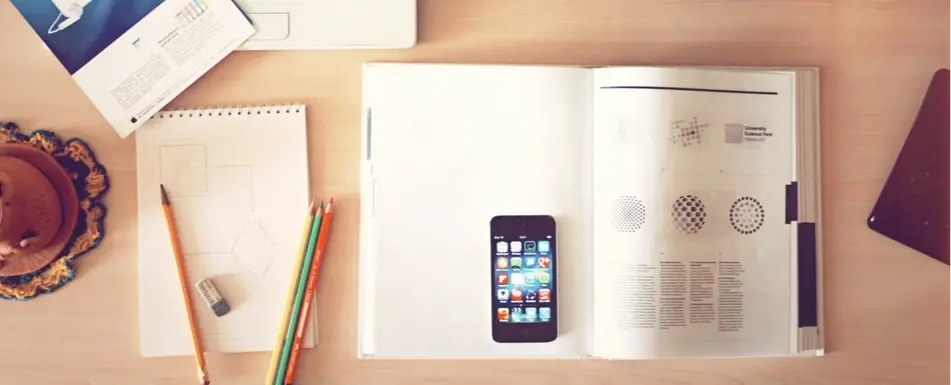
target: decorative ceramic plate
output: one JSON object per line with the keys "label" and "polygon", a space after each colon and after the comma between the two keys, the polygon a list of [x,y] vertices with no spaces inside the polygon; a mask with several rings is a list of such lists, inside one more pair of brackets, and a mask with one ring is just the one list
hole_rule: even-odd
{"label": "decorative ceramic plate", "polygon": [[52,156],[27,144],[17,143],[0,143],[0,155],[19,159],[28,163],[41,172],[50,182],[58,195],[61,206],[62,217],[60,226],[51,241],[42,249],[27,255],[21,255],[7,260],[0,264],[0,277],[7,277],[32,273],[47,265],[59,256],[70,241],[74,230],[79,210],[78,196],[68,173]]}

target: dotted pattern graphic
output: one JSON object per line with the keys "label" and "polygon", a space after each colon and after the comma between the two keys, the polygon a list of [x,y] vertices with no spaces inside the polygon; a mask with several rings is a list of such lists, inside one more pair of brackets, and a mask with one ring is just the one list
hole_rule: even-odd
{"label": "dotted pattern graphic", "polygon": [[620,196],[613,202],[612,215],[614,227],[621,232],[635,232],[645,225],[647,216],[646,207],[640,200],[633,196]]}
{"label": "dotted pattern graphic", "polygon": [[683,195],[678,198],[673,205],[671,214],[674,225],[681,232],[687,234],[694,234],[701,230],[705,224],[706,216],[705,208],[701,199],[693,195]]}
{"label": "dotted pattern graphic", "polygon": [[745,196],[735,200],[730,209],[730,221],[735,230],[740,233],[748,235],[758,231],[764,223],[765,219],[765,212],[761,203],[753,197]]}
{"label": "dotted pattern graphic", "polygon": [[702,134],[709,125],[705,123],[701,124],[695,116],[692,120],[678,120],[671,122],[670,131],[671,144],[679,144],[684,147],[689,147],[695,145],[700,145],[702,141]]}

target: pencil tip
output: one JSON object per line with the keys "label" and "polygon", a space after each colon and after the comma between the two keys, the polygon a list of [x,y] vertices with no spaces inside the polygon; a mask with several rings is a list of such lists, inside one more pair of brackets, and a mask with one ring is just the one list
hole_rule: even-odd
{"label": "pencil tip", "polygon": [[160,184],[161,198],[162,196],[162,203],[166,205],[169,204],[169,200],[167,194],[166,189],[165,189],[163,184]]}

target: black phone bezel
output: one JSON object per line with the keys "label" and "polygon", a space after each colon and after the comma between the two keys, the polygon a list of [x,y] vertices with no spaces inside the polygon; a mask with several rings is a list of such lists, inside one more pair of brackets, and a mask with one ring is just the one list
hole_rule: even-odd
{"label": "black phone bezel", "polygon": [[[556,340],[558,333],[558,308],[559,298],[558,289],[559,285],[557,272],[560,264],[557,230],[555,219],[548,215],[500,215],[492,218],[490,222],[489,253],[490,312],[492,327],[492,337],[495,342],[508,343],[549,342]],[[505,323],[498,321],[496,312],[497,306],[496,296],[495,267],[496,256],[495,247],[495,235],[514,236],[523,235],[531,237],[541,237],[549,234],[552,236],[550,244],[552,259],[551,280],[552,300],[549,306],[551,310],[551,321],[546,323]]]}

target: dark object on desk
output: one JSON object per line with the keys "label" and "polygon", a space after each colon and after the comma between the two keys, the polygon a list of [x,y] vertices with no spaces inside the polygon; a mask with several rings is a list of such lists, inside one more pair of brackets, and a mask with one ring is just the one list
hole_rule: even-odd
{"label": "dark object on desk", "polygon": [[78,196],[69,175],[52,156],[27,144],[13,143],[2,143],[0,147],[0,277],[28,274],[39,270],[54,260],[68,244],[76,224],[79,208]]}
{"label": "dark object on desk", "polygon": [[949,265],[949,234],[951,230],[949,223],[949,129],[949,70],[943,69],[936,72],[912,127],[888,179],[868,219],[868,227],[896,241],[921,252],[944,263]]}
{"label": "dark object on desk", "polygon": [[196,285],[196,287],[199,293],[216,316],[221,317],[230,312],[230,306],[217,289],[210,278],[206,278],[199,281]]}

